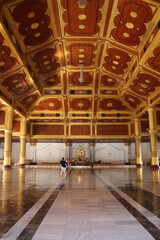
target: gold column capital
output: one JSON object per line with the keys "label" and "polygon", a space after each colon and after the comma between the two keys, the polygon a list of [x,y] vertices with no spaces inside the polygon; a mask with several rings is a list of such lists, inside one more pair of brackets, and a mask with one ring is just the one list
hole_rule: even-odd
{"label": "gold column capital", "polygon": [[13,130],[11,129],[6,129],[4,130],[6,134],[12,134]]}
{"label": "gold column capital", "polygon": [[22,118],[21,121],[26,122],[27,122],[27,119],[26,118]]}
{"label": "gold column capital", "polygon": [[134,121],[135,122],[140,122],[140,119],[139,118],[135,118]]}
{"label": "gold column capital", "polygon": [[21,134],[20,139],[26,139],[27,138],[26,135],[22,135]]}
{"label": "gold column capital", "polygon": [[155,111],[155,108],[152,107],[147,109],[148,113],[151,113]]}
{"label": "gold column capital", "polygon": [[156,135],[157,137],[157,130],[155,129],[150,129],[149,132],[150,135]]}
{"label": "gold column capital", "polygon": [[31,140],[30,143],[31,146],[36,146],[37,142],[37,140]]}
{"label": "gold column capital", "polygon": [[11,114],[15,111],[14,110],[13,108],[8,106],[6,112],[7,113]]}
{"label": "gold column capital", "polygon": [[66,142],[66,144],[65,142],[66,146],[72,146],[72,142]]}
{"label": "gold column capital", "polygon": [[93,142],[89,142],[89,146],[95,146],[95,143]]}
{"label": "gold column capital", "polygon": [[95,146],[95,141],[94,140],[90,140],[89,142],[89,146]]}
{"label": "gold column capital", "polygon": [[125,147],[126,146],[130,146],[130,142],[124,142]]}
{"label": "gold column capital", "polygon": [[134,136],[135,140],[141,140],[141,136],[135,136],[135,138]]}

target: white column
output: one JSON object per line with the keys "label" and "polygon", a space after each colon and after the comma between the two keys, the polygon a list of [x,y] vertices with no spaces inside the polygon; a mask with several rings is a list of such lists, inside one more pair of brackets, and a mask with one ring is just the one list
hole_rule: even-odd
{"label": "white column", "polygon": [[72,143],[70,142],[66,142],[66,154],[65,155],[66,159],[72,160],[71,159],[72,145]]}
{"label": "white column", "polygon": [[32,153],[33,155],[32,154],[33,162],[36,162],[36,149],[37,141],[35,140],[31,140],[30,142],[30,146],[32,146]]}
{"label": "white column", "polygon": [[90,142],[89,144],[90,152],[90,156],[92,168],[94,166],[95,154],[95,143],[94,142]]}

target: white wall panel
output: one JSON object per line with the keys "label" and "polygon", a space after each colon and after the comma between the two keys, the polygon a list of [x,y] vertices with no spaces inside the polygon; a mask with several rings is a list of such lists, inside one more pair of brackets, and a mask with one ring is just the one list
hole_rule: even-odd
{"label": "white wall panel", "polygon": [[[135,143],[131,143],[130,146],[125,146],[124,143],[96,143],[95,146],[95,161],[100,161],[103,163],[124,163],[128,162],[128,158],[130,160],[134,160],[135,158]],[[39,143],[38,142],[36,146],[31,146],[28,142],[26,145],[26,159],[31,159],[39,163],[42,162],[47,162],[51,163],[52,162],[57,163],[62,159],[60,158],[65,157],[66,147],[65,143]],[[75,157],[75,153],[79,146],[80,146],[84,149],[86,158],[90,157],[90,153],[89,144],[87,143],[73,143],[72,146],[72,155],[73,159]],[[142,157],[144,165],[148,165],[147,164],[150,160],[150,143],[142,143]],[[16,142],[12,142],[12,163],[18,163],[19,159],[19,157],[20,143]],[[0,148],[0,159],[4,159],[4,155],[3,148]],[[160,157],[160,143],[158,143],[159,159]]]}
{"label": "white wall panel", "polygon": [[97,143],[95,146],[95,160],[97,161],[101,161],[103,163],[123,163],[128,162],[128,146],[125,146],[124,143]]}

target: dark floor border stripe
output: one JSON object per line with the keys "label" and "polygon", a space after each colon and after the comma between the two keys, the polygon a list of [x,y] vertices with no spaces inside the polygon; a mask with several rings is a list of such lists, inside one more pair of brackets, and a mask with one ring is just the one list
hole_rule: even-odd
{"label": "dark floor border stripe", "polygon": [[[160,218],[160,210],[159,212],[160,206],[160,197],[152,193],[130,183],[127,187],[118,187],[119,189],[130,197],[137,202],[142,206],[159,218]],[[154,206],[153,204],[154,201]],[[139,197],[140,196],[142,197]]]}
{"label": "dark floor border stripe", "polygon": [[32,206],[42,197],[49,188],[51,186],[47,186],[47,188],[43,189],[38,188],[35,184],[33,185],[28,187],[22,191],[18,193],[6,200],[1,200],[0,203],[0,238],[11,229]]}
{"label": "dark floor border stripe", "polygon": [[94,172],[93,172],[100,181],[106,188],[106,189],[110,191],[117,200],[133,215],[137,220],[152,236],[156,240],[160,240],[160,230],[144,216],[135,208],[129,203],[119,194],[111,187],[105,183],[105,181],[99,176]]}
{"label": "dark floor border stripe", "polygon": [[28,240],[32,239],[38,228],[42,221],[52,205],[55,200],[63,187],[64,187],[64,184],[61,183],[54,191],[52,194],[44,204],[41,208],[36,214],[34,217],[26,227],[21,233],[17,239],[18,240]]}
{"label": "dark floor border stripe", "polygon": [[[160,218],[160,210],[159,212],[160,206],[160,197],[157,195],[151,192],[144,189],[143,188],[132,183],[127,183],[124,187],[122,186],[117,186],[118,190],[119,189],[130,197],[137,202],[142,206],[147,209],[147,210],[151,212],[159,218]],[[117,182],[123,181],[118,177],[114,176],[114,180],[116,179]],[[113,176],[111,173],[110,176]],[[114,184],[113,181],[112,184]],[[153,204],[154,201],[154,206]]]}

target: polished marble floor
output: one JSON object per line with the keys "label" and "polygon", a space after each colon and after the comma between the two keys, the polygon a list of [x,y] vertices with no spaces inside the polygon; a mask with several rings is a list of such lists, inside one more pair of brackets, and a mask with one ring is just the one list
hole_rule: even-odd
{"label": "polished marble floor", "polygon": [[71,170],[66,177],[61,176],[58,169],[50,168],[33,168],[20,169],[14,168],[10,170],[0,171],[0,239],[15,240],[13,239],[40,240],[110,240],[151,240],[153,239],[160,240],[160,184],[159,171],[147,168],[139,169],[126,167],[116,168],[93,169],[85,169],[77,168]]}

